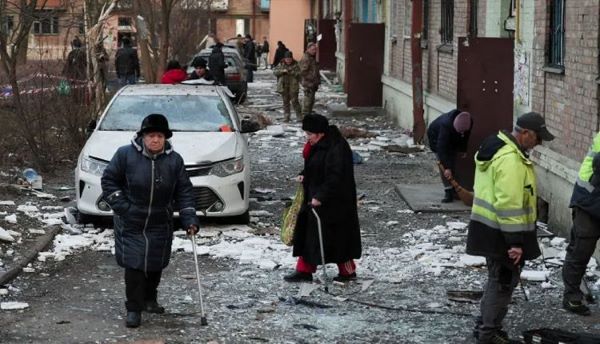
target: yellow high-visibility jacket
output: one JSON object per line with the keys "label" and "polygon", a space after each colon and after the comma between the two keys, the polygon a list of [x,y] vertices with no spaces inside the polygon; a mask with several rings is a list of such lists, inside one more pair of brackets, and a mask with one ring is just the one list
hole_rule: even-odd
{"label": "yellow high-visibility jacket", "polygon": [[595,176],[596,181],[591,180],[594,174],[593,164],[599,164],[600,154],[600,132],[595,137],[588,153],[584,159],[580,168],[577,180],[573,192],[570,203],[570,207],[577,207],[585,211],[595,218],[600,220],[600,187],[598,184],[600,181],[599,175]]}
{"label": "yellow high-visibility jacket", "polygon": [[510,133],[500,132],[496,135],[490,137],[483,142],[475,157],[476,166],[473,204],[467,242],[467,254],[498,258],[506,258],[510,247],[523,247],[523,259],[533,259],[541,254],[537,243],[535,222],[537,218],[536,209],[536,180],[533,165],[526,153],[522,151],[514,138]]}

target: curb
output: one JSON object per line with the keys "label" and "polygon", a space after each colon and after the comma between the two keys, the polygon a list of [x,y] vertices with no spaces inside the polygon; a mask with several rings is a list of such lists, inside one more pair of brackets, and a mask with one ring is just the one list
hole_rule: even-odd
{"label": "curb", "polygon": [[34,258],[52,242],[54,238],[62,228],[59,226],[53,226],[49,232],[38,238],[33,248],[29,250],[19,262],[12,268],[1,275],[0,276],[0,286],[8,283],[18,276],[22,271],[22,269],[28,265]]}

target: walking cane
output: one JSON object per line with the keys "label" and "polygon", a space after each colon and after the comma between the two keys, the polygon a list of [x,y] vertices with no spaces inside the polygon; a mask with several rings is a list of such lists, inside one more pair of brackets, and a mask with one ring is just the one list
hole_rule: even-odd
{"label": "walking cane", "polygon": [[314,207],[311,209],[316,218],[318,231],[320,248],[322,268],[322,277],[324,281],[325,291],[328,292],[328,280],[326,271],[325,258],[324,248],[323,241],[322,230],[321,221],[319,216]]}
{"label": "walking cane", "polygon": [[207,319],[204,310],[203,301],[202,286],[201,288],[200,277],[199,266],[197,257],[197,253],[195,235],[191,235],[192,245],[195,265],[195,269],[196,273],[198,287],[200,303],[201,313],[201,323],[200,321],[201,326],[205,326],[209,323],[207,323]]}

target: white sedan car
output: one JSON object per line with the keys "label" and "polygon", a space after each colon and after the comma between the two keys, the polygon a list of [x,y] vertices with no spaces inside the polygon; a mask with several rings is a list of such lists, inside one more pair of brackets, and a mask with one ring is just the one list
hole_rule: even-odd
{"label": "white sedan car", "polygon": [[149,84],[125,86],[115,95],[102,114],[88,140],[80,153],[75,173],[75,184],[80,222],[89,222],[99,216],[111,216],[112,212],[108,204],[102,200],[101,179],[104,170],[118,148],[131,142],[144,117],[150,114],[157,113],[165,115],[168,119],[173,136],[170,140],[175,151],[183,157],[186,169],[193,185],[196,199],[196,209],[199,215],[210,217],[228,217],[235,222],[247,223],[249,219],[250,164],[248,155],[247,140],[244,129],[248,123],[241,121],[224,88],[210,85],[171,85]]}

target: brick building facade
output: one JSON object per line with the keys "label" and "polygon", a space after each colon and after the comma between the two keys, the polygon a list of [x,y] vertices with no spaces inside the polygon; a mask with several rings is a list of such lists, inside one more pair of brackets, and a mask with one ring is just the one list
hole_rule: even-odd
{"label": "brick building facade", "polygon": [[[440,114],[457,106],[457,78],[458,38],[467,35],[469,18],[467,4],[474,10],[470,18],[478,37],[501,37],[514,39],[514,59],[513,118],[527,111],[536,111],[544,116],[551,131],[557,134],[556,140],[536,148],[532,155],[538,175],[542,220],[547,220],[555,231],[567,234],[571,224],[569,200],[580,163],[587,151],[594,135],[600,129],[599,108],[599,22],[600,4],[593,0],[570,1],[562,0],[428,0],[425,5],[423,51],[423,79],[425,119],[428,124]],[[412,128],[412,103],[410,33],[412,0],[388,1],[385,71],[382,80],[384,87],[384,109],[401,127]],[[445,5],[452,6],[453,24],[452,42],[443,43],[444,14],[450,13]]]}
{"label": "brick building facade", "polygon": [[215,19],[215,32],[218,38],[222,40],[227,40],[234,37],[238,34],[244,35],[248,34],[260,41],[263,36],[268,36],[269,32],[269,14],[270,8],[262,5],[260,0],[229,0],[228,5],[224,7],[224,11],[216,11],[213,15]]}

